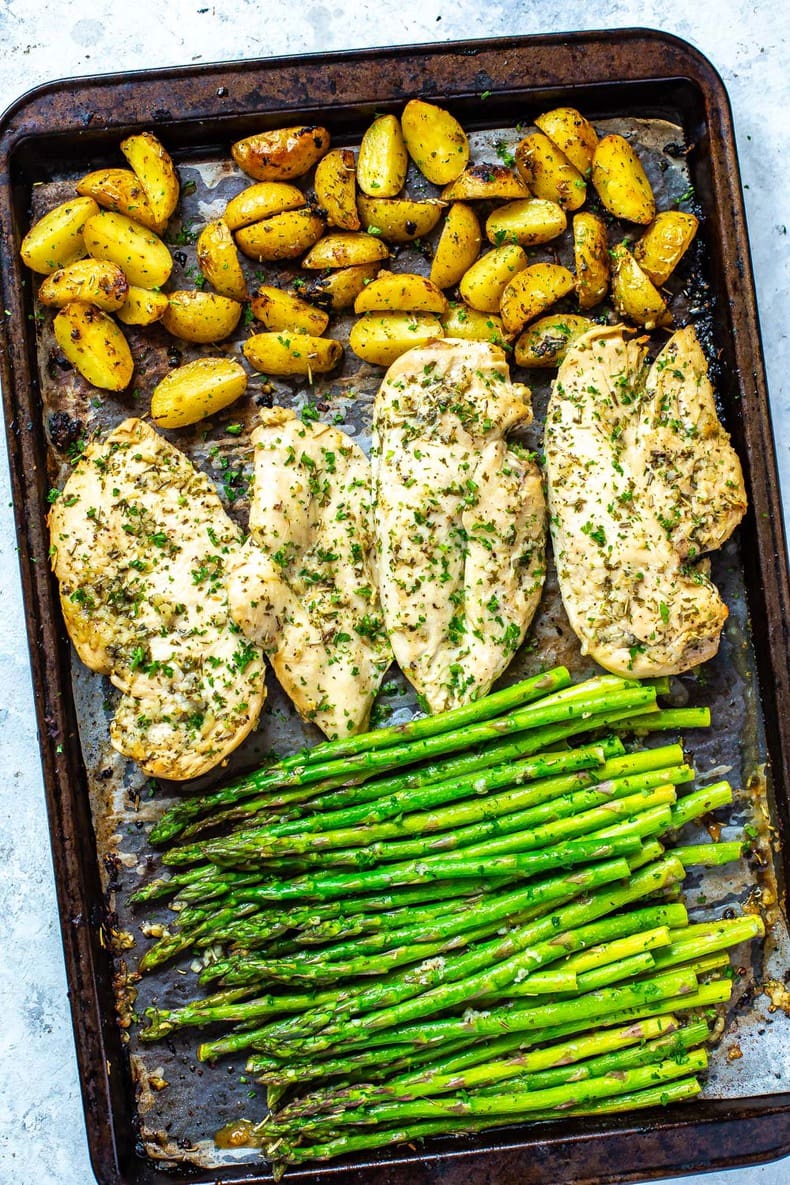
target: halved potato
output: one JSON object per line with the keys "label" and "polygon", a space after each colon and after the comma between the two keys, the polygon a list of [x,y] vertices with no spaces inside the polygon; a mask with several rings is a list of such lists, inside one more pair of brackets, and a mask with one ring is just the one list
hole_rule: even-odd
{"label": "halved potato", "polygon": [[326,214],[329,224],[347,230],[359,230],[360,222],[356,204],[356,166],[353,152],[348,149],[334,149],[322,158],[316,167],[314,184],[317,201]]}
{"label": "halved potato", "polygon": [[76,197],[60,204],[39,219],[23,238],[20,253],[25,264],[36,272],[47,275],[82,258],[88,253],[83,233],[86,222],[100,211],[95,199],[87,197]]}
{"label": "halved potato", "polygon": [[422,275],[407,273],[395,273],[382,271],[377,278],[365,286],[355,301],[354,310],[357,314],[369,312],[398,311],[417,311],[443,314],[447,312],[448,303],[440,288]]}
{"label": "halved potato", "polygon": [[500,307],[503,326],[507,334],[519,333],[526,324],[574,289],[574,278],[571,272],[560,265],[548,263],[536,263],[522,270],[512,279],[503,292]]}
{"label": "halved potato", "polygon": [[562,233],[567,225],[566,214],[557,202],[539,198],[525,198],[507,203],[492,212],[486,222],[486,235],[489,241],[497,247],[505,243],[517,243],[523,246],[539,245],[550,241]]}
{"label": "halved potato", "polygon": [[280,213],[242,228],[235,232],[236,243],[245,255],[260,262],[297,258],[314,245],[321,237],[325,229],[324,219],[312,209],[305,207]]}
{"label": "halved potato", "polygon": [[501,247],[495,248],[484,255],[469,268],[460,281],[459,288],[461,295],[466,303],[476,310],[489,313],[498,313],[503,292],[516,274],[527,267],[527,257],[522,247],[516,244],[508,244]]}
{"label": "halved potato", "polygon": [[698,220],[693,214],[677,211],[666,211],[658,214],[654,220],[634,247],[633,254],[642,269],[656,286],[662,286],[667,281],[694,238],[698,227]]}
{"label": "halved potato", "polygon": [[409,155],[426,178],[436,185],[446,185],[454,181],[466,167],[469,159],[469,146],[466,134],[456,119],[445,109],[418,99],[411,99],[406,105],[401,118],[404,139]]}
{"label": "halved potato", "polygon": [[148,200],[144,187],[134,172],[129,169],[109,168],[91,172],[80,179],[76,187],[79,195],[91,197],[103,208],[121,213],[138,223],[160,233],[166,224],[157,218]]}
{"label": "halved potato", "polygon": [[296,186],[281,182],[261,182],[249,186],[231,199],[228,203],[222,218],[232,231],[236,230],[274,215],[306,206],[307,200],[303,191]]}
{"label": "halved potato", "polygon": [[77,261],[49,275],[42,283],[37,296],[43,305],[61,307],[73,301],[89,303],[106,312],[118,310],[127,298],[129,284],[122,270],[114,264],[89,258]]}
{"label": "halved potato", "polygon": [[366,313],[357,320],[350,332],[349,344],[354,353],[364,361],[382,366],[388,366],[403,353],[416,346],[423,345],[435,338],[441,338],[444,334],[442,323],[437,317],[428,313]]}
{"label": "halved potato", "polygon": [[169,294],[168,306],[161,319],[164,326],[172,335],[187,341],[204,344],[219,341],[229,336],[235,329],[241,316],[242,306],[239,302],[221,295],[198,290],[173,292]]}
{"label": "halved potato", "polygon": [[588,176],[592,163],[593,156],[598,143],[598,136],[590,122],[575,109],[570,107],[560,107],[545,113],[535,119],[535,124],[558,148],[583,177]]}
{"label": "halved potato", "polygon": [[652,329],[672,323],[664,298],[625,246],[620,244],[612,249],[612,301],[618,313],[646,329]]}
{"label": "halved potato", "polygon": [[221,295],[240,301],[247,300],[247,285],[240,263],[237,248],[227,224],[220,219],[207,224],[199,236],[196,246],[197,259],[201,272],[216,291]]}
{"label": "halved potato", "polygon": [[75,301],[63,307],[54,319],[54,334],[58,345],[67,359],[90,384],[103,390],[122,391],[129,385],[133,374],[134,364],[128,344],[120,328],[113,319],[92,304]]}
{"label": "halved potato", "polygon": [[161,319],[169,304],[168,295],[162,292],[144,289],[134,285],[130,285],[125,303],[117,310],[116,317],[125,324],[145,326],[152,324]]}
{"label": "halved potato", "polygon": [[488,341],[501,346],[505,344],[504,332],[501,319],[497,314],[481,312],[459,303],[451,303],[447,312],[442,318],[444,337]]}
{"label": "halved potato", "polygon": [[480,226],[477,216],[473,209],[464,203],[456,202],[450,207],[438,242],[435,249],[429,278],[440,288],[446,288],[456,284],[478,257],[482,240]]}
{"label": "halved potato", "polygon": [[445,204],[435,199],[428,199],[420,201],[395,198],[372,198],[360,194],[358,201],[358,207],[363,225],[369,233],[377,232],[386,240],[396,243],[404,243],[413,241],[430,233],[438,222]]}
{"label": "halved potato", "polygon": [[240,168],[250,176],[259,181],[271,181],[286,180],[304,175],[330,148],[330,135],[326,128],[304,125],[273,130],[250,136],[234,143],[231,150],[233,158]]}
{"label": "halved potato", "polygon": [[500,199],[504,200],[530,197],[531,193],[524,181],[505,165],[483,163],[467,167],[459,176],[442,190],[441,196],[444,201]]}
{"label": "halved potato", "polygon": [[329,372],[339,363],[343,353],[343,345],[334,339],[312,336],[305,333],[284,331],[254,334],[242,346],[246,358],[255,369],[263,373],[281,376],[294,375],[310,375]]}
{"label": "halved potato", "polygon": [[180,190],[178,176],[170,155],[152,132],[143,132],[126,138],[121,144],[121,150],[143,187],[157,222],[163,229],[176,209]]}
{"label": "halved potato", "polygon": [[154,232],[139,225],[123,214],[109,211],[100,211],[86,221],[83,233],[88,252],[93,258],[109,261],[121,267],[130,283],[145,288],[159,288],[168,280],[172,269],[173,261],[169,249]]}
{"label": "halved potato", "polygon": [[204,357],[174,369],[165,376],[153,390],[151,405],[151,417],[158,428],[175,429],[191,425],[230,405],[246,391],[248,377],[242,366],[231,359],[218,357]]}
{"label": "halved potato", "polygon": [[375,278],[382,265],[381,261],[372,262],[338,269],[316,279],[311,283],[305,294],[315,304],[332,312],[339,312],[352,307],[358,295],[371,280]]}
{"label": "halved potato", "polygon": [[656,208],[653,192],[640,160],[634,148],[621,135],[609,134],[599,142],[593,158],[591,180],[605,208],[616,217],[636,223],[649,224],[655,216]]}
{"label": "halved potato", "polygon": [[344,268],[381,261],[389,257],[389,251],[385,243],[375,236],[362,232],[339,232],[326,235],[315,244],[302,261],[302,267],[309,269]]}
{"label": "halved potato", "polygon": [[573,233],[576,276],[576,288],[580,307],[584,309],[592,308],[601,302],[608,292],[610,273],[610,265],[607,228],[602,219],[592,213],[584,211],[575,214],[573,221]]}
{"label": "halved potato", "polygon": [[362,192],[371,196],[392,197],[399,193],[405,182],[408,165],[408,156],[399,121],[395,115],[382,115],[375,119],[362,137],[357,164],[357,181]]}
{"label": "halved potato", "polygon": [[251,309],[254,317],[271,330],[298,330],[318,337],[325,331],[329,322],[328,314],[287,291],[268,285],[261,285],[251,300]]}
{"label": "halved potato", "polygon": [[574,210],[583,205],[586,197],[586,183],[581,173],[543,132],[536,132],[528,135],[521,140],[516,149],[516,167],[526,183],[536,197],[555,202],[565,209]]}
{"label": "halved potato", "polygon": [[564,358],[570,343],[592,328],[594,323],[591,319],[577,315],[555,314],[540,318],[527,328],[516,340],[514,354],[517,365],[527,368],[550,367],[557,366]]}

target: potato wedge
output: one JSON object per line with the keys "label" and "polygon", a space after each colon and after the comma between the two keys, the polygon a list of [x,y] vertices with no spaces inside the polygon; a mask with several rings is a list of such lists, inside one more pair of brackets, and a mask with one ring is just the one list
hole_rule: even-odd
{"label": "potato wedge", "polygon": [[441,338],[444,334],[442,323],[436,316],[426,313],[366,313],[356,321],[350,332],[349,343],[351,348],[363,361],[382,366],[388,366],[403,353],[416,346],[423,345],[435,338]]}
{"label": "potato wedge", "polygon": [[500,307],[500,313],[504,329],[507,334],[519,333],[526,324],[574,289],[574,278],[571,272],[560,265],[548,263],[536,263],[522,270],[512,279],[503,292]]}
{"label": "potato wedge", "polygon": [[220,218],[207,224],[199,236],[196,245],[197,261],[202,273],[215,290],[221,295],[240,301],[246,300],[248,295],[246,282],[239,259],[237,248],[227,224]]}
{"label": "potato wedge", "polygon": [[132,325],[146,326],[152,324],[161,319],[169,304],[168,296],[162,292],[148,290],[130,284],[125,302],[116,312],[117,318],[125,324]]}
{"label": "potato wedge", "polygon": [[592,164],[591,181],[605,208],[616,217],[639,224],[649,224],[655,216],[656,208],[652,188],[635,149],[621,135],[611,134],[603,138],[597,146]]}
{"label": "potato wedge", "polygon": [[155,218],[160,227],[164,228],[177,207],[180,192],[179,179],[171,157],[155,135],[150,132],[143,132],[126,138],[120,145],[122,152],[142,185]]}
{"label": "potato wedge", "polygon": [[555,202],[565,209],[574,210],[583,205],[586,197],[586,183],[581,173],[543,132],[536,132],[523,137],[516,149],[516,167],[527,185],[536,197]]}
{"label": "potato wedge", "polygon": [[123,214],[109,211],[100,211],[86,221],[83,234],[88,252],[93,258],[115,263],[123,270],[130,284],[145,288],[159,288],[168,280],[172,269],[173,262],[169,249],[154,232],[139,225]]}
{"label": "potato wedge", "polygon": [[447,288],[457,283],[479,255],[482,238],[478,218],[472,207],[457,201],[450,207],[438,242],[435,249],[430,272],[431,281],[441,288]]}
{"label": "potato wedge", "polygon": [[92,198],[103,208],[123,214],[140,224],[158,233],[164,229],[165,224],[156,217],[141,183],[135,173],[131,169],[109,168],[92,172],[81,178],[76,187],[78,194]]}
{"label": "potato wedge", "polygon": [[100,211],[94,199],[87,197],[76,197],[60,204],[39,219],[23,238],[20,253],[25,264],[35,272],[47,275],[83,258],[88,253],[83,234],[86,221]]}
{"label": "potato wedge", "polygon": [[644,272],[656,286],[661,286],[667,281],[692,241],[698,228],[698,220],[693,214],[677,211],[666,211],[658,214],[633,249],[634,257]]}
{"label": "potato wedge", "polygon": [[160,381],[153,391],[151,403],[151,416],[156,426],[165,429],[176,429],[196,423],[232,404],[244,393],[247,387],[247,374],[239,363],[225,357],[203,357],[172,370]]}
{"label": "potato wedge", "polygon": [[324,219],[312,209],[305,207],[280,213],[242,228],[235,232],[236,243],[244,254],[260,263],[296,258],[311,248],[321,237],[325,229]]}
{"label": "potato wedge", "polygon": [[393,197],[399,193],[405,182],[408,165],[408,155],[399,121],[395,115],[382,115],[375,119],[362,137],[357,164],[357,181],[362,192],[371,196],[384,197]]}
{"label": "potato wedge", "polygon": [[360,222],[356,204],[356,166],[353,152],[348,149],[336,149],[331,151],[319,161],[315,171],[314,186],[318,204],[326,214],[328,224],[347,230],[359,230]]}
{"label": "potato wedge", "polygon": [[198,290],[173,292],[169,294],[168,306],[161,319],[164,326],[172,335],[187,341],[206,344],[222,340],[230,335],[236,327],[241,316],[242,306],[239,302],[221,295]]}
{"label": "potato wedge", "polygon": [[295,186],[282,182],[261,182],[247,187],[229,201],[222,217],[230,229],[234,231],[274,215],[306,206],[308,201],[302,190]]}
{"label": "potato wedge", "polygon": [[567,219],[563,209],[558,203],[540,198],[525,198],[507,203],[492,212],[486,222],[486,236],[493,245],[499,246],[505,243],[517,243],[523,246],[539,245],[550,241],[562,233],[567,226]]}
{"label": "potato wedge", "polygon": [[406,105],[401,118],[403,136],[409,155],[426,178],[435,185],[446,185],[454,181],[465,169],[469,159],[469,146],[466,134],[456,119],[445,109],[418,99],[411,99]]}
{"label": "potato wedge", "polygon": [[358,200],[358,207],[363,226],[370,233],[376,232],[387,241],[395,243],[404,243],[413,241],[430,233],[438,222],[445,204],[437,199],[427,199],[422,201],[394,198],[372,198],[361,194]]}
{"label": "potato wedge", "polygon": [[441,197],[444,201],[457,201],[499,199],[504,200],[531,197],[531,192],[522,178],[505,165],[484,163],[469,166],[452,182],[442,190]]}
{"label": "potato wedge", "polygon": [[625,246],[621,244],[612,249],[612,301],[618,314],[647,329],[668,325],[671,321],[664,298]]}
{"label": "potato wedge", "polygon": [[304,333],[283,331],[253,334],[242,346],[246,358],[255,369],[263,373],[280,376],[295,375],[310,375],[331,372],[340,361],[343,353],[343,345],[334,339],[312,336]]}
{"label": "potato wedge", "polygon": [[92,304],[103,311],[110,312],[120,309],[127,297],[129,284],[122,270],[114,264],[89,258],[77,261],[49,275],[42,283],[37,295],[42,304],[61,308],[72,301]]}
{"label": "potato wedge", "polygon": [[464,301],[472,308],[482,312],[498,313],[503,292],[515,275],[527,267],[527,257],[522,247],[516,244],[507,244],[490,251],[477,260],[461,279],[459,289]]}
{"label": "potato wedge", "polygon": [[358,265],[374,263],[388,258],[389,251],[385,243],[376,237],[363,232],[339,232],[326,235],[315,244],[302,261],[302,267],[309,269],[340,268],[347,268]]}
{"label": "potato wedge", "polygon": [[416,311],[443,314],[447,312],[448,303],[441,289],[424,276],[416,274],[382,271],[377,278],[364,287],[354,303],[354,313],[397,311]]}
{"label": "potato wedge", "polygon": [[600,303],[608,293],[610,274],[610,265],[607,228],[603,220],[594,214],[585,211],[575,214],[573,221],[573,235],[576,276],[576,289],[581,309],[589,309]]}
{"label": "potato wedge", "polygon": [[97,388],[112,391],[123,391],[132,379],[134,365],[130,349],[121,329],[112,318],[92,304],[75,301],[67,305],[58,312],[54,322],[54,334],[58,345],[67,359],[87,381]]}
{"label": "potato wedge", "polygon": [[535,125],[551,140],[583,177],[587,177],[590,171],[595,150],[598,143],[598,136],[591,124],[578,110],[570,107],[560,107],[545,113],[535,119]]}
{"label": "potato wedge", "polygon": [[243,139],[233,144],[231,150],[233,158],[239,167],[250,176],[259,181],[283,181],[304,175],[330,148],[330,135],[326,128],[315,126],[296,126],[264,132]]}
{"label": "potato wedge", "polygon": [[501,319],[497,314],[481,312],[456,302],[450,303],[448,311],[442,318],[444,337],[487,341],[502,346],[506,345]]}
{"label": "potato wedge", "polygon": [[338,269],[316,279],[310,284],[305,293],[306,297],[320,307],[334,313],[342,311],[352,307],[357,297],[369,281],[375,278],[382,265],[380,260],[374,262]]}
{"label": "potato wedge", "polygon": [[300,331],[317,337],[324,333],[329,323],[328,313],[310,304],[291,293],[269,285],[261,285],[251,300],[251,310],[254,317],[265,325],[267,329],[275,331]]}
{"label": "potato wedge", "polygon": [[516,364],[525,368],[556,367],[563,360],[570,344],[577,338],[592,328],[595,323],[589,318],[573,315],[555,314],[538,319],[523,332],[515,342],[514,353]]}

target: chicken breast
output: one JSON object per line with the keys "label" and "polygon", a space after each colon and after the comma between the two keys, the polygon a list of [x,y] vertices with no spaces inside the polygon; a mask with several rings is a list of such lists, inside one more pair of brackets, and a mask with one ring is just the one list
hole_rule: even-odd
{"label": "chicken breast", "polygon": [[746,500],[740,463],[718,419],[703,354],[692,328],[676,332],[650,368],[645,367],[645,347],[614,327],[594,330],[572,344],[555,380],[547,414],[545,444],[551,530],[562,598],[572,626],[586,652],[611,673],[641,677],[680,673],[714,656],[728,611],[697,559],[723,543],[744,515]]}
{"label": "chicken breast", "polygon": [[283,687],[303,718],[314,723],[330,738],[354,734],[367,726],[373,701],[392,658],[371,565],[372,537],[370,464],[358,446],[340,430],[322,423],[303,424],[289,409],[275,408],[261,413],[261,422],[251,436],[255,451],[249,539],[230,566],[230,606],[234,618],[246,636],[265,650]]}
{"label": "chicken breast", "polygon": [[540,472],[527,450],[506,442],[507,432],[532,420],[529,390],[511,383],[503,350],[486,342],[444,340],[406,352],[390,368],[375,400],[372,449],[377,567],[385,623],[398,664],[434,713],[483,696],[514,657],[537,607],[545,572],[545,505]]}
{"label": "chicken breast", "polygon": [[88,667],[109,677],[122,694],[111,725],[111,743],[151,775],[181,781],[213,768],[244,739],[257,722],[265,699],[263,656],[257,647],[244,639],[229,616],[225,567],[241,546],[240,532],[225,513],[211,482],[195,470],[188,458],[141,420],[130,418],[102,440],[93,440],[86,449],[49,514],[53,569],[60,583],[60,599],[67,628],[79,656]]}

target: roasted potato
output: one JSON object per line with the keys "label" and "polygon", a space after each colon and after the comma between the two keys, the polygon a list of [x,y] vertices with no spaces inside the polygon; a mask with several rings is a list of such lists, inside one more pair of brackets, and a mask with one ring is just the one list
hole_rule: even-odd
{"label": "roasted potato", "polygon": [[123,391],[132,379],[134,364],[128,344],[120,328],[113,319],[92,304],[74,301],[60,310],[54,320],[54,334],[58,345],[67,359],[87,381],[97,388],[112,391]]}
{"label": "roasted potato", "polygon": [[40,286],[38,296],[41,303],[48,306],[61,307],[73,301],[89,303],[106,312],[115,311],[123,305],[128,295],[129,284],[122,270],[114,264],[89,258],[77,261],[49,275]]}
{"label": "roasted potato", "polygon": [[356,202],[356,168],[353,151],[346,149],[336,149],[331,151],[319,161],[315,172],[314,187],[318,203],[326,215],[328,224],[347,230],[359,230],[360,222]]}
{"label": "roasted potato", "polygon": [[235,232],[236,243],[244,254],[260,263],[297,258],[314,245],[321,237],[325,229],[324,219],[312,209],[305,207],[283,212],[242,228]]}
{"label": "roasted potato", "polygon": [[374,263],[388,258],[389,251],[385,243],[375,236],[362,232],[339,232],[326,235],[315,244],[302,261],[302,267],[309,269],[338,268],[347,268],[358,265]]}
{"label": "roasted potato", "polygon": [[395,273],[382,271],[377,278],[364,287],[355,302],[354,309],[355,313],[398,311],[416,311],[443,314],[447,312],[448,303],[440,288],[422,275],[407,273]]}
{"label": "roasted potato", "polygon": [[342,343],[329,338],[317,337],[302,333],[285,331],[253,334],[242,346],[245,357],[255,369],[263,373],[281,376],[292,375],[311,375],[331,371],[340,361],[343,351]]}
{"label": "roasted potato", "polygon": [[269,285],[261,285],[251,301],[251,309],[254,317],[272,331],[291,330],[300,331],[317,337],[324,333],[329,323],[329,317],[327,313],[288,292]]}
{"label": "roasted potato", "polygon": [[497,314],[481,312],[459,303],[451,303],[447,313],[442,316],[442,321],[445,337],[487,341],[503,346],[505,342],[501,319]]}
{"label": "roasted potato", "polygon": [[196,246],[197,260],[201,271],[206,279],[219,294],[242,302],[247,299],[247,285],[240,263],[237,248],[227,224],[220,218],[208,224],[199,235]]}
{"label": "roasted potato", "polygon": [[605,223],[596,215],[585,211],[575,214],[573,221],[573,232],[577,295],[581,309],[589,309],[600,303],[606,295],[609,287],[610,267],[607,229]]}
{"label": "roasted potato", "polygon": [[555,314],[538,319],[523,332],[515,342],[514,355],[517,365],[527,368],[550,367],[558,366],[563,360],[570,344],[593,327],[594,322],[588,318],[575,315]]}
{"label": "roasted potato", "polygon": [[165,224],[157,218],[148,200],[144,187],[134,172],[129,169],[109,168],[92,172],[81,178],[76,187],[81,196],[91,197],[103,208],[123,214],[140,224],[158,233],[164,229]]}
{"label": "roasted potato", "polygon": [[317,305],[332,312],[340,312],[353,306],[354,302],[367,283],[375,277],[382,265],[380,260],[375,262],[340,268],[314,280],[306,291],[306,296]]}
{"label": "roasted potato", "polygon": [[234,143],[231,150],[233,158],[239,167],[250,176],[259,181],[283,181],[304,175],[330,148],[330,135],[326,128],[315,126],[298,126],[269,131],[250,136]]}
{"label": "roasted potato", "polygon": [[357,320],[351,330],[349,340],[350,348],[364,361],[382,366],[388,366],[397,358],[408,350],[444,335],[441,321],[434,315],[427,313],[366,313]]}
{"label": "roasted potato", "polygon": [[375,119],[362,137],[357,163],[357,180],[362,193],[378,197],[393,197],[399,193],[405,182],[408,165],[408,156],[399,121],[395,115],[382,115]]}
{"label": "roasted potato", "polygon": [[556,146],[583,177],[588,176],[591,168],[593,156],[598,143],[598,137],[592,125],[578,110],[568,107],[560,107],[545,113],[535,119],[535,124]]}
{"label": "roasted potato", "polygon": [[698,220],[693,214],[677,211],[666,211],[658,214],[633,249],[634,257],[644,272],[656,286],[661,286],[667,281],[694,238],[698,227]]}
{"label": "roasted potato", "polygon": [[435,249],[431,266],[430,279],[440,288],[446,288],[456,284],[478,257],[482,240],[479,222],[476,214],[472,208],[464,203],[456,202],[450,207],[438,242]]}
{"label": "roasted potato", "polygon": [[466,134],[456,119],[445,109],[418,99],[412,99],[406,105],[401,118],[403,136],[409,155],[426,178],[435,185],[446,185],[454,181],[464,170],[469,160],[469,146]]}
{"label": "roasted potato", "polygon": [[505,165],[484,163],[467,167],[457,178],[442,190],[441,197],[444,201],[493,200],[504,200],[530,197],[531,193],[524,180]]}
{"label": "roasted potato", "polygon": [[203,357],[172,370],[159,382],[152,394],[151,415],[156,426],[166,429],[175,429],[193,424],[230,405],[246,391],[247,375],[241,365],[231,359],[218,357]]}
{"label": "roasted potato", "polygon": [[665,300],[626,247],[621,244],[612,249],[612,285],[611,292],[613,305],[620,315],[649,330],[671,323],[671,317],[668,313]]}
{"label": "roasted potato", "polygon": [[605,208],[616,217],[639,224],[649,224],[655,216],[656,207],[653,192],[636,151],[621,135],[611,134],[603,138],[597,146],[592,164],[591,181]]}
{"label": "roasted potato", "polygon": [[169,294],[168,306],[161,319],[164,326],[172,335],[187,341],[204,344],[223,340],[235,330],[241,316],[242,306],[239,302],[221,295],[198,290],[173,292]]}
{"label": "roasted potato", "polygon": [[168,279],[172,270],[173,262],[169,249],[154,232],[137,224],[125,215],[109,211],[100,211],[88,219],[85,224],[83,234],[88,253],[94,258],[114,263],[121,268],[131,284],[150,289],[161,287]]}
{"label": "roasted potato", "polygon": [[574,278],[571,272],[559,265],[548,263],[536,263],[522,270],[512,279],[503,292],[500,305],[500,313],[504,329],[507,334],[519,333],[527,323],[550,307],[574,288]]}
{"label": "roasted potato", "polygon": [[555,202],[539,198],[525,198],[507,203],[492,212],[486,222],[486,236],[493,245],[500,246],[506,243],[516,243],[522,246],[533,246],[548,242],[560,235],[566,228],[567,218],[561,206]]}
{"label": "roasted potato", "polygon": [[274,215],[306,206],[307,200],[302,190],[295,186],[282,182],[261,182],[247,187],[228,202],[222,219],[232,231],[245,227]]}
{"label": "roasted potato", "polygon": [[459,288],[461,295],[466,303],[478,311],[490,313],[498,313],[503,292],[515,275],[527,266],[527,257],[522,247],[516,244],[508,244],[490,251],[479,259],[469,268],[460,281]]}
{"label": "roasted potato", "polygon": [[156,136],[149,132],[144,132],[127,137],[120,145],[121,150],[142,185],[158,226],[164,228],[177,207],[180,189],[178,176],[171,158]]}
{"label": "roasted potato", "polygon": [[144,326],[152,324],[161,319],[169,304],[168,296],[163,292],[144,289],[134,285],[129,285],[127,296],[123,305],[118,309],[116,314],[117,318],[125,324]]}
{"label": "roasted potato", "polygon": [[76,197],[58,205],[36,222],[23,238],[20,253],[25,264],[38,273],[47,275],[82,258],[88,253],[83,233],[86,222],[100,211],[94,199],[87,197]]}
{"label": "roasted potato", "polygon": [[516,167],[529,188],[535,196],[558,204],[565,209],[575,210],[584,204],[586,196],[586,183],[583,176],[549,138],[543,132],[535,132],[528,135],[521,140],[516,149]]}
{"label": "roasted potato", "polygon": [[369,233],[377,232],[386,240],[395,243],[406,243],[425,236],[437,225],[445,204],[435,199],[427,199],[422,201],[394,198],[372,198],[360,194],[358,201],[358,207],[363,225]]}

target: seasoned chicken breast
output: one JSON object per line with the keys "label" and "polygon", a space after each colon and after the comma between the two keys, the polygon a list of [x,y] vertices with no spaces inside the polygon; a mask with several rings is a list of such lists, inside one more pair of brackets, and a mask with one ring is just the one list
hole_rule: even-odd
{"label": "seasoned chicken breast", "polygon": [[746,499],[740,463],[717,416],[704,357],[691,327],[675,333],[649,369],[645,365],[645,347],[616,328],[595,329],[572,344],[555,380],[547,414],[545,444],[551,530],[561,592],[570,621],[586,652],[610,672],[638,677],[680,673],[714,656],[728,611],[697,559],[724,542],[745,513]]}
{"label": "seasoned chicken breast", "polygon": [[367,727],[371,707],[383,677],[392,660],[371,565],[372,539],[370,464],[358,446],[340,430],[321,423],[303,424],[289,409],[262,410],[260,423],[251,436],[255,451],[249,539],[231,564],[230,601],[232,615],[246,636],[265,649],[279,680],[303,718],[316,724],[330,738],[350,735]]}
{"label": "seasoned chicken breast", "polygon": [[181,781],[213,768],[244,739],[257,722],[265,697],[263,656],[257,647],[245,639],[229,617],[226,578],[227,565],[241,547],[240,532],[228,517],[210,481],[195,470],[188,458],[140,419],[128,419],[106,437],[89,443],[49,515],[53,568],[60,584],[60,597],[67,628],[80,658],[92,669],[108,676],[122,694],[111,725],[111,742],[121,753],[134,759],[147,774]]}
{"label": "seasoned chicken breast", "polygon": [[373,467],[377,571],[386,626],[398,664],[434,713],[483,696],[519,648],[539,600],[545,569],[545,503],[539,469],[526,450],[506,441],[507,432],[532,420],[529,390],[511,383],[503,350],[486,342],[444,340],[408,351],[391,366],[375,399],[371,462]]}

